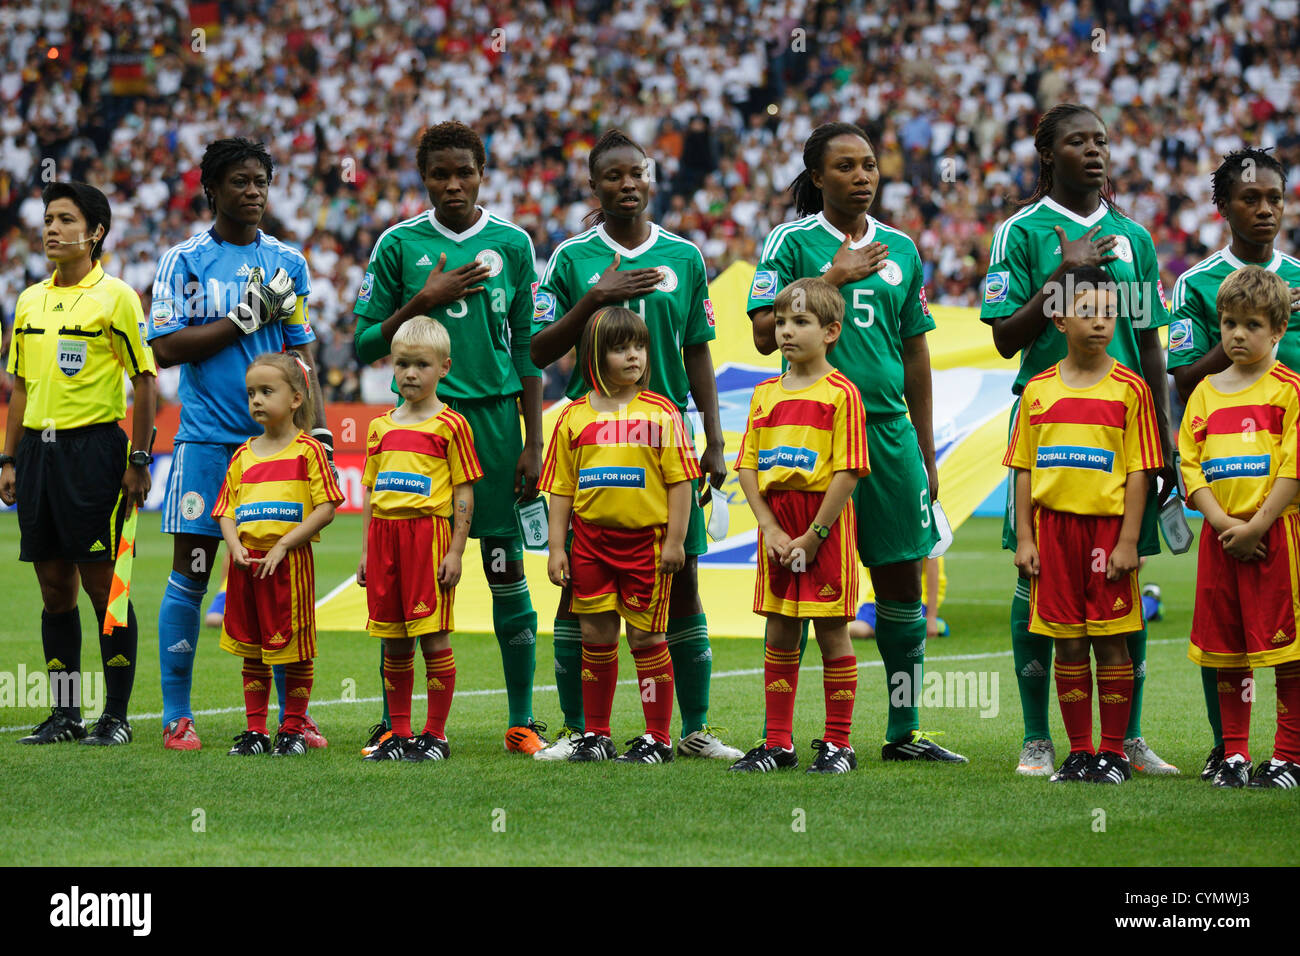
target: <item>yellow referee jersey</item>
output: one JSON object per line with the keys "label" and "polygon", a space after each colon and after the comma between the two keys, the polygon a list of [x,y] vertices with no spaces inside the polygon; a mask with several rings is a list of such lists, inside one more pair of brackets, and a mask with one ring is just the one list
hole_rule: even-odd
{"label": "yellow referee jersey", "polygon": [[17,300],[8,371],[24,379],[27,397],[23,426],[38,430],[50,424],[66,429],[122,420],[126,411],[124,375],[158,374],[151,350],[144,344],[142,307],[137,293],[122,280],[106,275],[98,261],[76,286],[55,286],[53,276],[24,290]]}

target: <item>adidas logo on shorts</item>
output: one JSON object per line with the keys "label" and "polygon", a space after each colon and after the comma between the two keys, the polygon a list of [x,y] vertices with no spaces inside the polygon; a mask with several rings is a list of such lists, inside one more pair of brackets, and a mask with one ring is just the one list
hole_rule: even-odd
{"label": "adidas logo on shorts", "polygon": [[1078,688],[1075,688],[1062,695],[1058,695],[1059,701],[1063,703],[1072,703],[1087,699],[1088,695],[1086,692]]}
{"label": "adidas logo on shorts", "polygon": [[425,614],[429,614],[429,609],[426,603],[420,600],[411,610],[411,615]]}
{"label": "adidas logo on shorts", "polygon": [[793,689],[787,681],[783,679],[779,679],[765,686],[767,691],[775,693],[792,693]]}
{"label": "adidas logo on shorts", "polygon": [[103,542],[97,540],[89,549],[90,553],[101,552],[107,550]]}
{"label": "adidas logo on shorts", "polygon": [[272,647],[282,646],[288,642],[288,638],[285,637],[278,632],[276,632],[267,642],[268,645]]}
{"label": "adidas logo on shorts", "polygon": [[1114,611],[1122,610],[1126,605],[1126,603],[1122,597],[1117,597],[1113,606],[1112,609]]}
{"label": "adidas logo on shorts", "polygon": [[638,608],[642,606],[640,600],[634,595],[630,595],[627,597],[626,604],[630,607]]}
{"label": "adidas logo on shorts", "polygon": [[833,597],[837,594],[838,590],[837,588],[829,584],[824,584],[818,593],[818,597]]}
{"label": "adidas logo on shorts", "polygon": [[1272,644],[1283,644],[1288,643],[1289,637],[1285,634],[1283,630],[1279,630],[1271,639]]}

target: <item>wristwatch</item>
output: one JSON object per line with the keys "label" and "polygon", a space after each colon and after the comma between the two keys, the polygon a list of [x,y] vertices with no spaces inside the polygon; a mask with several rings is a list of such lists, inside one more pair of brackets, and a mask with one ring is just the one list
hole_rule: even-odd
{"label": "wristwatch", "polygon": [[827,539],[831,531],[830,527],[817,524],[815,521],[810,524],[810,530],[820,538],[823,540]]}
{"label": "wristwatch", "polygon": [[142,450],[132,451],[129,457],[129,462],[131,466],[146,467],[152,463],[153,459],[149,452]]}

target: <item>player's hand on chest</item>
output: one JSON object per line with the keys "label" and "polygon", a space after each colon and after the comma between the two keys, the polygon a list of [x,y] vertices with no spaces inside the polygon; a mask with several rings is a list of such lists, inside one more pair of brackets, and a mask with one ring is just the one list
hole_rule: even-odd
{"label": "player's hand on chest", "polygon": [[403,282],[410,295],[423,290],[438,301],[430,310],[434,318],[441,320],[469,320],[471,316],[481,319],[489,316],[502,322],[508,314],[511,295],[511,279],[503,254],[493,249],[464,250],[454,249],[437,255],[416,248],[405,252],[403,258]]}
{"label": "player's hand on chest", "polygon": [[909,283],[904,269],[897,259],[886,256],[876,260],[875,271],[857,280],[846,283],[839,289],[846,302],[845,330],[852,326],[860,330],[877,329],[897,329],[904,305]]}

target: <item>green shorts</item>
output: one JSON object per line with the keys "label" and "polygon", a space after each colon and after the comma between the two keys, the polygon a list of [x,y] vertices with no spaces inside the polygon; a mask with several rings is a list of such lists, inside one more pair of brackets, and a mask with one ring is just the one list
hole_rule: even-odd
{"label": "green shorts", "polygon": [[871,567],[920,560],[928,555],[940,538],[934,524],[928,490],[928,479],[914,428],[905,414],[882,422],[866,422],[867,446],[872,473],[858,481],[853,497],[857,520],[858,553],[863,566]]}
{"label": "green shorts", "polygon": [[[514,488],[515,473],[523,448],[520,415],[516,395],[480,400],[445,400],[447,405],[465,417],[473,431],[474,447],[485,476],[474,484],[475,508],[469,534],[474,538],[498,537],[514,539],[520,538],[513,505],[517,498]],[[502,502],[509,502],[510,506],[502,507]]]}
{"label": "green shorts", "polygon": [[[707,553],[708,547],[703,509],[700,503],[700,495],[705,481],[695,482],[692,489],[691,506],[684,546],[685,555],[698,557]],[[690,418],[683,413],[683,419],[693,444],[694,438],[694,429]]]}
{"label": "green shorts", "polygon": [[[1138,549],[1139,556],[1148,556],[1160,554],[1159,511],[1157,504],[1157,489],[1152,481],[1143,515],[1139,536]],[[1017,545],[1015,506],[1015,469],[1008,469],[1007,488],[1002,539],[1003,549],[1015,552]],[[1008,425],[1008,443],[1018,413],[1019,405],[1019,397],[1012,407]]]}

